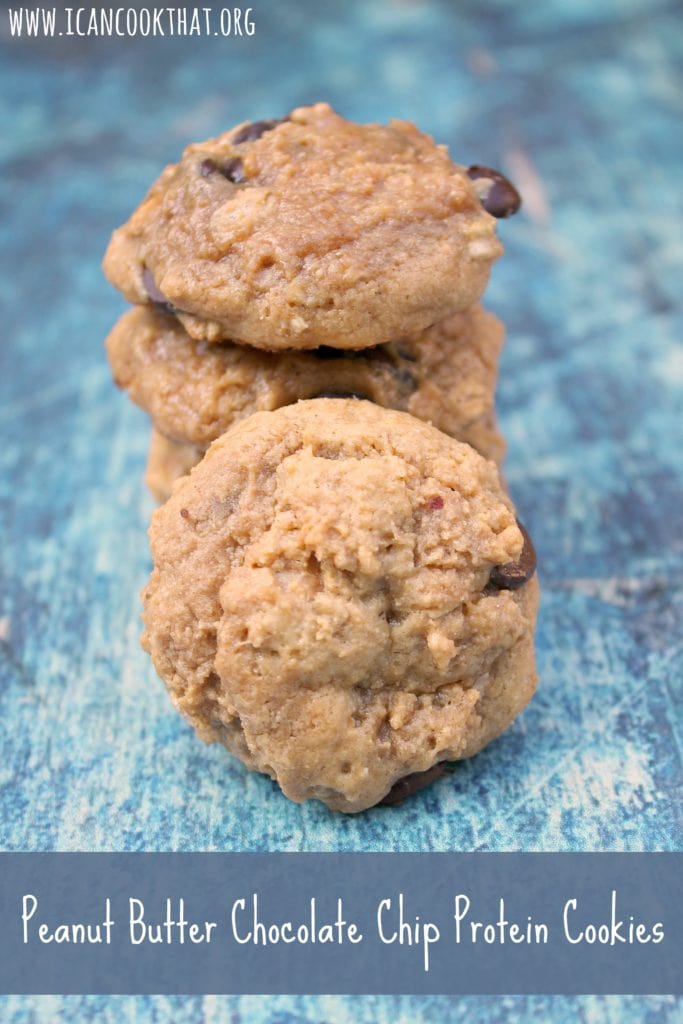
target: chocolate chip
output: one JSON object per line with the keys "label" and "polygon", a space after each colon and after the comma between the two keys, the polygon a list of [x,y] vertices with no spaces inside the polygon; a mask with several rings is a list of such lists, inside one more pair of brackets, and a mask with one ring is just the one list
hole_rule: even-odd
{"label": "chocolate chip", "polygon": [[234,158],[230,160],[225,164],[221,166],[216,164],[214,160],[207,158],[200,163],[199,170],[201,176],[207,178],[217,172],[235,184],[239,184],[243,183],[247,180],[244,174],[242,161],[238,158]]}
{"label": "chocolate chip", "polygon": [[208,158],[202,161],[199,165],[199,172],[201,176],[206,178],[209,177],[214,173],[218,171],[218,167],[212,159]]}
{"label": "chocolate chip", "polygon": [[247,180],[243,170],[243,166],[242,161],[238,158],[233,158],[227,162],[224,166],[220,168],[220,171],[227,179],[236,184],[241,184]]}
{"label": "chocolate chip", "polygon": [[394,806],[401,803],[407,798],[444,775],[447,770],[447,762],[439,762],[423,772],[412,773],[400,779],[394,784],[389,792],[378,804],[384,806]]}
{"label": "chocolate chip", "polygon": [[523,548],[518,560],[501,566],[496,566],[492,569],[487,586],[488,590],[516,590],[529,581],[536,571],[536,555],[533,543],[523,524],[517,520],[517,524],[523,536]]}
{"label": "chocolate chip", "polygon": [[482,185],[477,189],[480,200],[485,209],[496,218],[506,218],[518,211],[522,202],[521,197],[512,183],[500,172],[482,165],[473,165],[468,168],[466,173],[471,180],[482,180]]}
{"label": "chocolate chip", "polygon": [[343,390],[328,390],[317,393],[311,397],[315,399],[320,398],[347,399],[356,399],[372,401],[367,395],[359,391]]}
{"label": "chocolate chip", "polygon": [[246,125],[232,138],[232,144],[237,145],[249,141],[254,141],[258,139],[265,133],[275,128],[288,119],[286,118],[268,119],[257,121]]}
{"label": "chocolate chip", "polygon": [[156,285],[154,278],[151,272],[148,268],[143,268],[143,283],[149,299],[156,307],[165,312],[172,313],[175,311],[175,307]]}

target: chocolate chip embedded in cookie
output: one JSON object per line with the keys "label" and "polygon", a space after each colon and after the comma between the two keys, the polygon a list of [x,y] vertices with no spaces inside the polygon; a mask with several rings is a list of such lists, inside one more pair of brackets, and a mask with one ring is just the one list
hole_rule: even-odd
{"label": "chocolate chip embedded in cookie", "polygon": [[391,121],[387,126],[354,124],[337,115],[326,103],[294,109],[285,119],[252,123],[186,149],[179,164],[167,167],[127,224],[114,233],[103,264],[108,278],[130,301],[170,306],[193,338],[214,341],[227,338],[265,349],[310,349],[322,345],[357,350],[420,331],[475,302],[485,289],[491,263],[503,251],[495,235],[495,221],[481,204],[477,183],[430,138],[405,121]]}
{"label": "chocolate chip embedded in cookie", "polygon": [[506,218],[517,212],[521,206],[522,200],[516,188],[504,175],[497,171],[482,165],[472,165],[467,170],[467,174],[474,183],[483,206],[491,215],[497,218]]}
{"label": "chocolate chip embedded in cookie", "polygon": [[268,353],[227,342],[216,344],[192,341],[175,319],[144,306],[135,308],[121,318],[107,340],[107,350],[115,379],[129,391],[130,397],[151,415],[158,430],[174,440],[205,447],[239,420],[259,410],[270,410],[312,397],[360,397],[383,406],[405,410],[478,449],[485,456],[500,462],[506,447],[495,426],[494,397],[499,354],[504,332],[499,320],[476,305],[418,334],[375,348],[350,353],[324,347],[306,352]]}
{"label": "chocolate chip embedded in cookie", "polygon": [[521,522],[517,519],[517,524],[523,537],[523,548],[518,558],[512,562],[499,566],[494,566],[489,579],[488,588],[502,590],[502,589],[515,590],[526,584],[536,571],[536,551],[530,536]]}
{"label": "chocolate chip embedded in cookie", "polygon": [[440,762],[425,771],[411,774],[400,779],[394,784],[389,792],[379,803],[383,806],[396,806],[415,793],[429,786],[444,775],[447,770],[447,763]]}
{"label": "chocolate chip embedded in cookie", "polygon": [[267,119],[249,123],[246,124],[233,133],[231,141],[233,145],[238,145],[245,142],[253,142],[260,138],[265,132],[270,131],[286,121],[289,118],[281,118],[279,119]]}
{"label": "chocolate chip embedded in cookie", "polygon": [[538,592],[535,576],[517,589],[489,589],[492,569],[519,561],[525,542],[493,463],[415,417],[359,400],[318,399],[251,416],[214,442],[191,475],[178,481],[168,502],[154,514],[150,535],[155,568],[143,595],[145,632],[143,641],[175,702],[205,740],[222,742],[251,768],[271,775],[292,800],[320,799],[333,809],[352,813],[393,798],[414,783],[399,780],[441,770],[436,765],[470,756],[505,729],[530,699],[535,687],[533,634]]}

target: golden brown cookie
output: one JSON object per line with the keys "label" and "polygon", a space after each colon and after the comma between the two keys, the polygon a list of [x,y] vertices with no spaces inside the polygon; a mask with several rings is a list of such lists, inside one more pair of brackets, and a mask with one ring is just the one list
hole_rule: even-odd
{"label": "golden brown cookie", "polygon": [[271,410],[320,395],[357,396],[386,407],[403,409],[476,448],[483,456],[501,462],[506,447],[496,428],[494,402],[498,363],[504,332],[501,322],[478,304],[417,335],[353,354],[327,348],[303,352],[268,353],[231,343],[211,344],[192,341],[173,317],[142,306],[122,316],[107,339],[107,351],[115,380],[153,419],[157,429],[173,440],[205,447],[241,419],[259,410]]}
{"label": "golden brown cookie", "polygon": [[467,446],[407,414],[359,401],[318,399],[250,416],[213,443],[201,463],[175,485],[170,500],[153,514],[150,536],[155,569],[143,594],[144,644],[176,705],[206,741],[221,741],[251,768],[270,774],[292,800],[320,799],[333,809],[354,813],[380,802],[400,779],[473,754],[509,725],[530,699],[535,686],[533,636],[538,592],[531,553],[493,464]]}
{"label": "golden brown cookie", "polygon": [[206,448],[187,443],[176,442],[166,437],[153,428],[152,431],[145,475],[145,482],[153,497],[160,503],[165,502],[171,494],[173,484],[175,480],[187,474],[202,458]]}
{"label": "golden brown cookie", "polygon": [[212,341],[229,339],[265,349],[364,348],[416,333],[477,301],[486,286],[491,263],[502,253],[493,218],[483,207],[496,184],[452,162],[445,149],[407,121],[391,121],[387,126],[355,124],[340,117],[325,102],[294,110],[282,120],[244,124],[216,138],[187,147],[179,163],[166,168],[130,220],[113,234],[103,265],[108,278],[133,303],[155,303],[173,311],[193,338]]}

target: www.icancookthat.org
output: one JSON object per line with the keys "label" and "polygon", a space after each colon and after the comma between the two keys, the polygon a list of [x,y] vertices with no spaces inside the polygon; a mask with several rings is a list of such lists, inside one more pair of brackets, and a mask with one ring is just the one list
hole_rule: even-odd
{"label": "www.icancookthat.org", "polygon": [[253,36],[256,28],[252,8],[223,8],[216,10],[209,7],[40,7],[34,8],[16,7],[8,9],[10,37],[19,38],[73,36],[83,37],[192,36]]}

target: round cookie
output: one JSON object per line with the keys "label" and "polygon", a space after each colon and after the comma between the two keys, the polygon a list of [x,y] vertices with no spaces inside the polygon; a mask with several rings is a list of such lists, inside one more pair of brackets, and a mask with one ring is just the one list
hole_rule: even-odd
{"label": "round cookie", "polygon": [[407,333],[416,333],[475,302],[485,289],[492,261],[503,252],[495,233],[495,220],[484,207],[491,179],[469,177],[466,169],[452,162],[445,149],[408,122],[393,120],[387,126],[355,124],[339,116],[325,102],[295,109],[285,119],[244,124],[216,138],[187,147],[179,163],[166,168],[128,222],[114,233],[103,262],[106,276],[133,303],[156,303],[175,312],[192,338],[214,341],[226,338],[269,350],[331,346],[350,350],[382,344]]}
{"label": "round cookie", "polygon": [[494,402],[498,363],[504,332],[500,321],[477,304],[416,335],[354,354],[326,348],[303,352],[268,353],[227,342],[212,345],[191,340],[174,318],[149,308],[137,307],[121,317],[107,339],[107,351],[115,380],[153,419],[156,428],[170,439],[205,447],[241,419],[259,410],[271,410],[320,395],[355,395],[389,408],[403,409],[476,448],[484,456],[501,462],[506,446],[496,428]]}
{"label": "round cookie", "polygon": [[205,741],[221,741],[250,768],[270,774],[292,800],[320,799],[332,809],[354,813],[382,801],[399,780],[475,753],[513,721],[535,689],[533,634],[538,592],[525,540],[493,463],[413,416],[360,401],[320,399],[252,415],[212,444],[202,462],[174,486],[170,500],[153,514],[150,536],[155,569],[143,594],[144,644],[175,703]]}
{"label": "round cookie", "polygon": [[171,493],[173,484],[175,480],[187,474],[203,457],[206,449],[192,444],[176,442],[166,437],[153,428],[152,431],[145,475],[145,482],[153,497],[160,503],[166,502]]}

